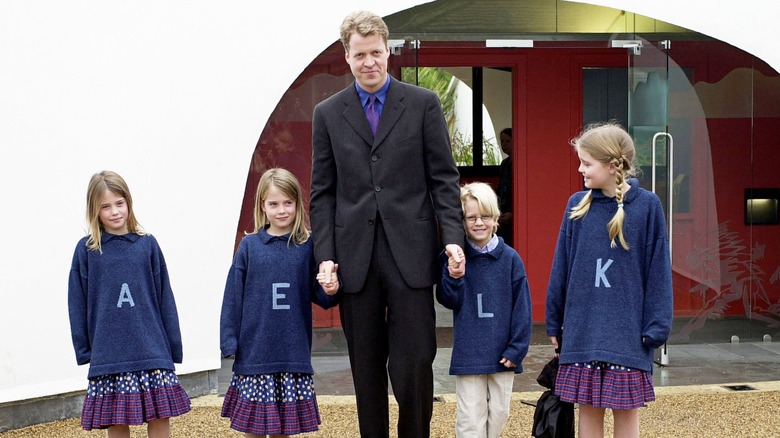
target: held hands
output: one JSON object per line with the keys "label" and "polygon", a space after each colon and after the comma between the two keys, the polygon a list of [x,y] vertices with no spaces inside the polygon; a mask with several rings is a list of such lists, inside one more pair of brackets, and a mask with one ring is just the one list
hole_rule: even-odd
{"label": "held hands", "polygon": [[500,363],[504,365],[507,368],[515,368],[517,365],[513,362],[510,360],[506,358],[502,358],[500,361]]}
{"label": "held hands", "polygon": [[463,251],[459,245],[455,244],[448,244],[445,248],[445,252],[448,257],[448,272],[451,277],[457,279],[463,277],[465,274],[465,256]]}
{"label": "held hands", "polygon": [[339,265],[329,260],[320,263],[319,270],[317,277],[318,283],[320,284],[327,295],[333,295],[337,293],[340,287],[336,273]]}

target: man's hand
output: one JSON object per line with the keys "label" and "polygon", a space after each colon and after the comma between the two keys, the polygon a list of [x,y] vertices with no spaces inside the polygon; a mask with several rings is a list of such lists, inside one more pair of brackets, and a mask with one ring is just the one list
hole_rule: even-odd
{"label": "man's hand", "polygon": [[319,282],[321,275],[325,283],[332,283],[332,277],[336,271],[335,264],[332,260],[327,260],[321,262],[319,266],[318,275],[317,277]]}
{"label": "man's hand", "polygon": [[322,271],[323,264],[327,262],[323,262],[320,266],[320,273],[317,274],[317,278],[318,282],[326,293],[328,295],[333,295],[337,293],[340,287],[337,274],[336,273],[338,269],[338,264],[332,264],[332,270],[330,274],[330,279],[326,278],[328,274]]}

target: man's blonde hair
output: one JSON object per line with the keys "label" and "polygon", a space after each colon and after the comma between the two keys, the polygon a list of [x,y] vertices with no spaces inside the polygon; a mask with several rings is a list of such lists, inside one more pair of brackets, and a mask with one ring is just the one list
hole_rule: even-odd
{"label": "man's blonde hair", "polygon": [[368,11],[356,11],[347,16],[343,21],[340,27],[340,39],[347,53],[350,49],[349,42],[352,34],[356,33],[364,37],[372,35],[379,35],[387,46],[389,35],[389,30],[385,22],[380,16]]}

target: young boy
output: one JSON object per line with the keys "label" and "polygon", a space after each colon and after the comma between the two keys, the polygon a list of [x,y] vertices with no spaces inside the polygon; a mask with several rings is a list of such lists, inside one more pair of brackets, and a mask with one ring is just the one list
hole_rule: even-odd
{"label": "young boy", "polygon": [[499,437],[508,419],[514,374],[522,372],[521,362],[527,354],[531,333],[531,311],[530,294],[524,265],[519,255],[496,234],[500,212],[496,195],[488,184],[476,182],[461,187],[461,198],[467,242],[465,250],[468,268],[465,275],[452,268],[459,264],[450,259],[443,261],[442,278],[437,291],[437,301],[454,312],[454,339],[450,370],[450,375],[455,375],[457,403],[456,436],[476,436]]}

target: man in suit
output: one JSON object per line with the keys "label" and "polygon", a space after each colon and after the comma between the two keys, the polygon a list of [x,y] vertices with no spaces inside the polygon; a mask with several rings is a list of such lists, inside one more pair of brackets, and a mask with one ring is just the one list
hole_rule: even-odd
{"label": "man in suit", "polygon": [[[356,82],[316,106],[313,115],[313,153],[310,212],[314,249],[321,276],[328,278],[338,270],[342,284],[341,319],[348,346],[357,402],[360,430],[363,437],[389,437],[388,394],[388,374],[399,408],[398,437],[428,437],[433,406],[433,378],[432,365],[436,350],[433,286],[441,276],[439,233],[455,269],[465,271],[464,232],[459,194],[459,175],[451,151],[448,133],[438,97],[430,91],[398,81],[387,74],[389,52],[387,27],[381,17],[361,10],[345,18],[340,30],[346,58]],[[374,132],[370,120],[375,117],[379,119]]]}

